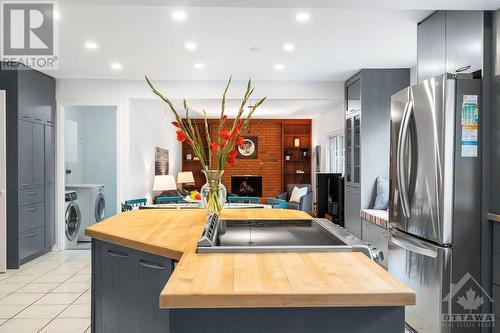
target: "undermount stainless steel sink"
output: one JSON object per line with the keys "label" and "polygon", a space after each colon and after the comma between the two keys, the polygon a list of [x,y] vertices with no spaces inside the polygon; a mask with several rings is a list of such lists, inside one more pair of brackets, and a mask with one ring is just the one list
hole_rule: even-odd
{"label": "undermount stainless steel sink", "polygon": [[197,253],[245,253],[268,252],[351,252],[355,251],[362,252],[373,260],[380,260],[384,256],[379,250],[351,234],[345,229],[325,219],[299,220],[229,220],[219,219],[215,214],[208,219],[203,232],[198,242]]}

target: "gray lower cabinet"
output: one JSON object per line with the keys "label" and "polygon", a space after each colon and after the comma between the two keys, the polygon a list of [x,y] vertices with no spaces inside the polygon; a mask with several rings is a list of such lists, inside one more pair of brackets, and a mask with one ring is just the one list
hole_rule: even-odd
{"label": "gray lower cabinet", "polygon": [[361,227],[360,209],[361,209],[360,189],[356,187],[345,186],[345,228],[351,233],[360,238],[362,234]]}
{"label": "gray lower cabinet", "polygon": [[159,296],[173,270],[173,260],[109,243],[93,240],[92,252],[92,331],[96,333],[169,332],[169,310],[159,309]]}
{"label": "gray lower cabinet", "polygon": [[388,248],[389,240],[390,236],[388,230],[381,227],[371,222],[361,219],[362,227],[362,240],[363,240],[371,244],[381,251],[383,252],[383,260],[377,263],[387,269],[387,264]]}
{"label": "gray lower cabinet", "polygon": [[492,288],[492,295],[494,302],[492,305],[492,308],[496,318],[496,326],[493,330],[493,332],[500,332],[500,223],[496,222],[492,222],[493,224],[493,274],[492,279],[493,283]]}
{"label": "gray lower cabinet", "polygon": [[44,228],[43,226],[25,232],[21,232],[19,238],[19,255],[21,260],[27,258],[36,254],[40,252],[44,247]]}

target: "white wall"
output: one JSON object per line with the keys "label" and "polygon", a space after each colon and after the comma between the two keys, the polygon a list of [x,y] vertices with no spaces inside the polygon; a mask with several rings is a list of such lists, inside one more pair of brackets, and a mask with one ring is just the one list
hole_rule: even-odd
{"label": "white wall", "polygon": [[125,198],[140,198],[145,197],[151,200],[153,196],[152,188],[153,184],[155,170],[154,166],[155,156],[155,147],[160,147],[169,151],[169,174],[176,176],[181,167],[181,144],[176,141],[176,137],[175,128],[170,124],[174,119],[170,112],[166,112],[164,104],[158,100],[134,99],[130,101],[129,118],[129,157],[127,165],[124,169],[125,174],[129,175],[124,187]]}
{"label": "white wall", "polygon": [[[313,120],[313,134],[312,139],[314,148],[317,144],[321,146],[320,161],[320,172],[329,172],[328,158],[329,154],[328,137],[335,134],[343,133],[344,129],[344,103],[341,99],[332,110],[327,111],[322,114]],[[316,164],[315,166],[316,156],[313,157],[313,180],[312,178],[313,188],[316,186]],[[314,191],[314,200],[316,200],[316,191]]]}
{"label": "white wall", "polygon": [[117,213],[117,208],[116,200],[117,192],[117,153],[116,130],[116,108],[111,106],[71,106],[65,108],[65,119],[72,120],[78,123],[78,161],[74,163],[70,163],[66,162],[66,167],[73,172],[66,176],[66,183],[103,184],[106,203],[105,218],[109,217]]}

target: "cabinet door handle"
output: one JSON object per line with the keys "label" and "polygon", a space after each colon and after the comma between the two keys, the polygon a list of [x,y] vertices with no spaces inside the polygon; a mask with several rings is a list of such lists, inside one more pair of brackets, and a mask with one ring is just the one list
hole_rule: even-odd
{"label": "cabinet door handle", "polygon": [[42,183],[35,183],[35,185],[40,185],[41,187]]}
{"label": "cabinet door handle", "polygon": [[33,211],[37,209],[37,207],[29,207],[31,208],[27,208],[24,210],[29,211]]}
{"label": "cabinet door handle", "polygon": [[456,69],[455,72],[459,73],[465,71],[466,71],[471,68],[471,65],[467,65]]}
{"label": "cabinet door handle", "polygon": [[31,184],[21,184],[21,187],[26,187],[30,185]]}
{"label": "cabinet door handle", "polygon": [[122,252],[110,250],[107,250],[108,254],[112,256],[117,257],[123,258],[128,257],[128,254]]}
{"label": "cabinet door handle", "polygon": [[22,118],[28,119],[31,117],[24,115],[22,115]]}
{"label": "cabinet door handle", "polygon": [[165,269],[165,267],[157,263],[152,262],[144,260],[140,259],[142,260],[139,260],[139,264],[143,266],[148,268],[161,270]]}
{"label": "cabinet door handle", "polygon": [[28,192],[24,194],[28,195],[35,195],[39,193],[37,192]]}
{"label": "cabinet door handle", "polygon": [[43,121],[42,120],[41,118],[35,118],[35,120],[39,121]]}
{"label": "cabinet door handle", "polygon": [[26,236],[24,237],[32,237],[36,235],[37,233],[38,232],[33,232],[29,234],[24,235]]}

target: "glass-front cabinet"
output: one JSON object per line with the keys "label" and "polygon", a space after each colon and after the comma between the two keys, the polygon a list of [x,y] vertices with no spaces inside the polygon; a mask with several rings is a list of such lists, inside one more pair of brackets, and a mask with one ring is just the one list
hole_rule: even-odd
{"label": "glass-front cabinet", "polygon": [[361,99],[360,80],[357,80],[346,88],[347,103],[346,108],[345,139],[345,169],[346,185],[359,185],[360,181],[360,150],[361,146],[360,137],[361,115]]}

